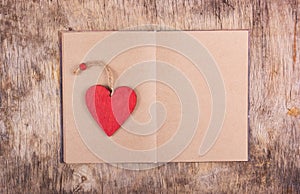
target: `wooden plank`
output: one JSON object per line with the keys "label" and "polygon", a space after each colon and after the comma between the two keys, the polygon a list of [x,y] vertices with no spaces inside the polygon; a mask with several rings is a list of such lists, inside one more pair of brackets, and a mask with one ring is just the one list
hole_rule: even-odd
{"label": "wooden plank", "polygon": [[[135,1],[79,1],[53,1],[1,0],[0,5],[1,20],[0,109],[0,193],[55,193],[76,191],[80,192],[111,193],[169,192],[240,193],[270,192],[275,193],[300,193],[299,177],[300,171],[300,151],[299,114],[291,114],[287,109],[297,110],[300,106],[300,86],[299,29],[299,0],[253,0],[208,0],[198,1],[194,0],[158,1],[143,0]],[[68,165],[60,163],[61,135],[59,42],[57,34],[59,30],[119,30],[130,27],[137,29],[166,29],[167,25],[181,30],[250,29],[250,119],[250,141],[250,162],[195,163],[173,163],[145,171],[128,171],[104,164],[94,165]],[[161,27],[143,27],[144,24],[155,24]]]}

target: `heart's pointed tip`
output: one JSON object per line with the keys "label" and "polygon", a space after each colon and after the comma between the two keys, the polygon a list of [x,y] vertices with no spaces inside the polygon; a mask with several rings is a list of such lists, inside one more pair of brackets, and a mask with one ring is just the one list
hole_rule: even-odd
{"label": "heart's pointed tip", "polygon": [[108,137],[114,136],[112,135],[116,133],[114,132],[117,132],[117,130],[113,131],[108,131],[107,133],[104,129],[104,131]]}

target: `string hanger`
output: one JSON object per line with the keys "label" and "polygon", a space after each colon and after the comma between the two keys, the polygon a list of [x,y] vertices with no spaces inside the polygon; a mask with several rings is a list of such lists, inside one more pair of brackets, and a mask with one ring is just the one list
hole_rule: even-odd
{"label": "string hanger", "polygon": [[111,95],[113,94],[114,90],[114,80],[111,68],[109,68],[109,66],[102,61],[90,61],[86,62],[79,64],[77,68],[75,68],[73,72],[75,75],[79,75],[82,71],[84,71],[88,68],[95,66],[99,66],[104,67],[106,73],[108,84],[108,86],[111,91]]}

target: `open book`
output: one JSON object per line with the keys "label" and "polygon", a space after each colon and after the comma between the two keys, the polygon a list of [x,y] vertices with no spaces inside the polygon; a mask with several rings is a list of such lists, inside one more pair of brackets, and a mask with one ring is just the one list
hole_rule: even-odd
{"label": "open book", "polygon": [[[172,162],[225,161],[248,161],[248,31],[117,31],[61,32],[62,96],[63,130],[63,161],[69,163],[149,163]],[[100,84],[104,86],[108,84],[103,67],[97,66],[88,69],[79,75],[75,75],[71,72],[81,63],[100,60],[108,65],[112,71],[114,79],[114,88],[125,86],[132,88],[137,96],[135,108],[128,118],[112,136],[108,137],[91,114],[86,104],[86,92],[91,86]]]}

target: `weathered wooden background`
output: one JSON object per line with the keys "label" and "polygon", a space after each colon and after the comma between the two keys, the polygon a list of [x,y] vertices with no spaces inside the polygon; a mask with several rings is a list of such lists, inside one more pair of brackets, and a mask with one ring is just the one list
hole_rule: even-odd
{"label": "weathered wooden background", "polygon": [[[300,108],[300,21],[300,2],[296,0],[161,0],[154,1],[148,0],[129,1],[121,0],[84,1],[80,0],[66,1],[56,0],[0,0],[1,23],[0,106],[0,193],[56,193],[60,192],[133,193],[149,192],[154,193],[192,193],[300,193]],[[168,164],[158,168],[146,171],[132,171],[124,170],[107,165],[68,165],[60,162],[61,137],[60,88],[60,61],[58,34],[58,30],[117,30],[145,24],[155,24],[162,27],[169,26],[182,30],[239,29],[250,29],[251,42],[250,55],[250,136],[249,143],[250,151],[250,162],[179,163]]]}

